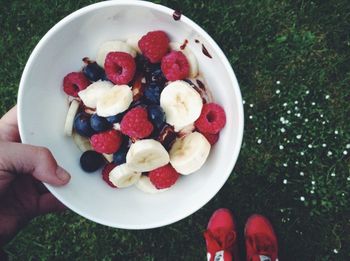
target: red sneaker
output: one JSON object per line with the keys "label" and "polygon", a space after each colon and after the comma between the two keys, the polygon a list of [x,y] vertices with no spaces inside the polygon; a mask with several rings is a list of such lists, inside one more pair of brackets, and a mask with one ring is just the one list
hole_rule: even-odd
{"label": "red sneaker", "polygon": [[207,249],[207,255],[208,261],[224,261],[239,260],[237,244],[236,243],[236,225],[231,212],[227,209],[222,208],[215,211],[211,217],[208,224],[207,229],[204,233]]}
{"label": "red sneaker", "polygon": [[245,228],[245,235],[246,249],[247,261],[274,261],[278,260],[278,247],[277,238],[275,234],[271,224],[268,219],[263,216],[255,214],[250,217],[247,222]]}

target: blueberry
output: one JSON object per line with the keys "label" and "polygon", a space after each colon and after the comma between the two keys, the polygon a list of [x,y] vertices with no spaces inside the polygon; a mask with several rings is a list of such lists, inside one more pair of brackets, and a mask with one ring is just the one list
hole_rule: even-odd
{"label": "blueberry", "polygon": [[89,150],[90,151],[86,151],[81,155],[80,160],[80,164],[83,170],[87,172],[93,172],[97,170],[104,165],[105,161],[103,156],[95,151]]}
{"label": "blueberry", "polygon": [[159,104],[160,102],[160,97],[161,89],[157,83],[152,82],[145,88],[144,93],[144,97],[147,104]]}
{"label": "blueberry", "polygon": [[120,113],[116,115],[107,117],[106,119],[108,122],[114,124],[112,123],[117,123],[121,122],[122,119],[125,114],[123,111],[122,113]]}
{"label": "blueberry", "polygon": [[90,118],[91,116],[89,114],[82,112],[78,114],[77,114],[74,120],[74,128],[76,132],[80,135],[85,137],[89,137],[93,135],[95,133],[90,124]]}
{"label": "blueberry", "polygon": [[127,136],[123,136],[123,140],[120,148],[117,152],[113,154],[113,162],[118,165],[122,164],[126,162],[126,155],[129,149],[130,145],[130,141],[128,137]]}
{"label": "blueberry", "polygon": [[165,114],[162,108],[158,105],[151,105],[147,107],[148,115],[148,116],[150,120],[157,129],[161,129],[163,127],[165,119]]}
{"label": "blueberry", "polygon": [[130,148],[122,148],[117,151],[117,152],[113,154],[113,162],[118,165],[120,165],[126,162],[126,156],[129,149]]}
{"label": "blueberry", "polygon": [[102,132],[107,130],[111,128],[112,126],[112,125],[106,118],[98,116],[97,114],[93,114],[90,119],[90,124],[92,129],[97,132]]}
{"label": "blueberry", "polygon": [[103,68],[102,68],[95,62],[87,64],[83,69],[83,72],[88,79],[92,81],[98,81],[98,80],[106,78],[106,76]]}
{"label": "blueberry", "polygon": [[157,68],[157,69],[151,72],[150,82],[153,82],[157,84],[162,87],[164,87],[166,80],[166,79],[161,69],[159,68]]}

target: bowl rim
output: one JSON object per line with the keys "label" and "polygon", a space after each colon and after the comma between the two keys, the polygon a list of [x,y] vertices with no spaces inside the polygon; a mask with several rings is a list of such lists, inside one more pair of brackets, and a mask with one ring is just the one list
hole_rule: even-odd
{"label": "bowl rim", "polygon": [[[237,120],[238,130],[237,143],[229,162],[226,167],[226,172],[215,190],[210,190],[205,199],[201,201],[194,207],[182,212],[182,214],[170,219],[163,220],[150,224],[129,225],[125,224],[117,225],[115,223],[109,222],[81,211],[79,207],[71,204],[60,196],[53,187],[44,183],[50,192],[60,201],[70,209],[82,216],[97,223],[111,227],[125,229],[135,230],[156,228],[169,225],[188,217],[197,211],[205,205],[218,193],[230,176],[236,163],[242,145],[244,125],[244,112],[241,93],[236,76],[226,56],[218,45],[208,33],[193,21],[182,14],[181,21],[197,32],[206,40],[216,53],[221,60],[228,73],[229,78],[234,87],[233,89],[238,103]],[[135,6],[149,8],[166,14],[172,16],[174,10],[168,7],[150,2],[142,1],[119,0],[117,1],[112,1],[100,2],[89,5],[79,9],[71,13],[62,19],[51,28],[40,40],[33,50],[28,59],[22,74],[19,86],[18,97],[17,101],[18,105],[18,118],[19,132],[23,143],[28,143],[27,135],[25,134],[22,121],[23,101],[24,97],[23,92],[26,80],[29,74],[29,70],[37,56],[49,38],[57,32],[64,25],[84,14],[96,9],[114,6]]]}

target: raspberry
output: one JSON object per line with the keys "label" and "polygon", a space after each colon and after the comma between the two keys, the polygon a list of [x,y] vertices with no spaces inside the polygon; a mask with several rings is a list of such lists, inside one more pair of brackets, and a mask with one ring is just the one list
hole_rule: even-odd
{"label": "raspberry", "polygon": [[104,65],[107,78],[115,84],[127,84],[133,79],[136,69],[136,64],[133,57],[130,54],[122,52],[111,52],[107,54]]}
{"label": "raspberry", "polygon": [[176,182],[180,175],[179,174],[170,164],[166,165],[151,171],[148,176],[149,176],[150,180],[154,186],[158,189],[162,189],[170,187]]}
{"label": "raspberry", "polygon": [[144,56],[148,58],[149,59],[151,63],[156,63],[160,62],[163,56],[168,52],[169,44],[169,39],[166,33],[162,31],[151,31],[153,32],[149,32],[145,35],[139,40],[138,45]]}
{"label": "raspberry", "polygon": [[83,90],[91,84],[90,82],[85,76],[82,72],[71,72],[64,77],[63,82],[63,89],[65,93],[71,96],[77,97],[79,91]]}
{"label": "raspberry", "polygon": [[202,133],[208,141],[212,146],[216,143],[217,143],[217,142],[219,138],[219,133],[215,134],[206,133]]}
{"label": "raspberry", "polygon": [[204,104],[200,115],[198,119],[196,120],[195,125],[198,130],[203,133],[215,134],[219,132],[225,125],[226,121],[226,117],[225,113],[223,109],[220,105],[213,103],[206,103],[208,104]]}
{"label": "raspberry", "polygon": [[161,65],[162,72],[163,72],[167,80],[172,81],[179,80],[183,79],[187,77],[189,73],[189,64],[186,57],[182,52],[178,51],[173,51],[168,54],[162,58]]}
{"label": "raspberry", "polygon": [[115,152],[120,148],[122,141],[122,136],[120,132],[115,130],[110,130],[108,131],[103,132],[93,135],[91,138],[91,144],[94,150],[100,153],[104,153],[111,154]]}
{"label": "raspberry", "polygon": [[114,188],[116,188],[116,186],[111,182],[109,178],[109,173],[118,165],[114,163],[108,163],[110,164],[106,164],[102,171],[102,177],[105,182],[110,186]]}
{"label": "raspberry", "polygon": [[151,134],[153,130],[153,125],[148,119],[147,109],[140,107],[136,107],[127,112],[123,118],[120,125],[121,125],[121,132],[126,135],[132,138],[139,139],[145,138]]}

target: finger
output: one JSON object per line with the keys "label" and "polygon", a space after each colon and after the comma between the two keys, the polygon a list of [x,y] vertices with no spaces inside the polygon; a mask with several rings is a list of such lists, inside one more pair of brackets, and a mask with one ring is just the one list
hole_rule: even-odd
{"label": "finger", "polygon": [[0,142],[0,188],[1,186],[1,182],[5,182],[9,180],[8,178],[3,178],[15,173],[25,174],[29,174],[38,180],[56,186],[60,186],[66,184],[70,179],[70,175],[62,168],[58,166],[56,161],[49,150],[45,148],[23,144],[6,142]]}
{"label": "finger", "polygon": [[39,195],[41,195],[49,192],[49,191],[43,183],[37,180],[35,180],[34,183],[34,185]]}
{"label": "finger", "polygon": [[15,106],[7,112],[0,120],[0,140],[7,141],[16,142],[20,142],[20,137],[18,128],[17,113],[17,106]]}
{"label": "finger", "polygon": [[46,214],[52,212],[60,212],[66,210],[68,208],[59,201],[50,193],[45,193],[39,197],[38,208],[38,213],[36,214],[41,215]]}

